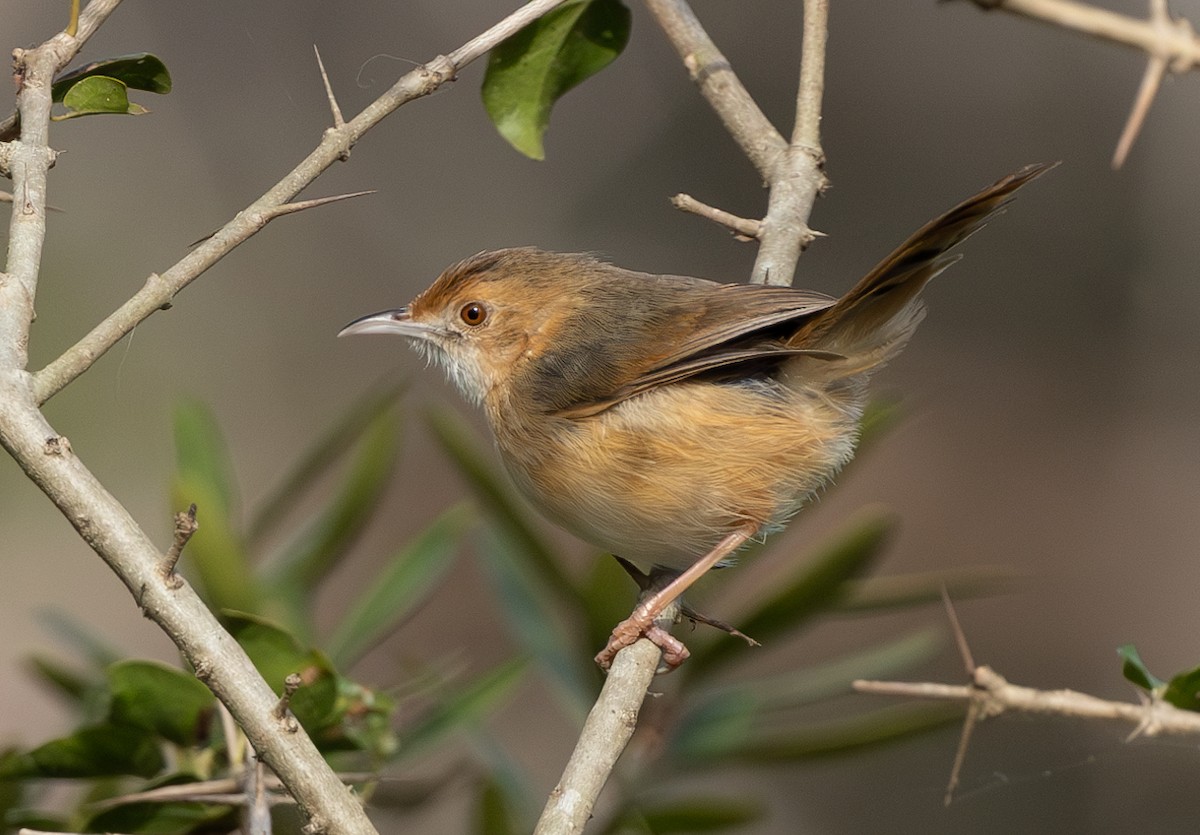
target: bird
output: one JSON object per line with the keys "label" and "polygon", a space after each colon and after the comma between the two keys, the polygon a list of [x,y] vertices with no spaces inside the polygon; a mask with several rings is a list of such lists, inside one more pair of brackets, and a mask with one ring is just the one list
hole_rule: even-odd
{"label": "bird", "polygon": [[693,582],[713,567],[726,565],[745,544],[779,530],[853,457],[872,373],[899,353],[925,315],[921,289],[962,256],[949,252],[1005,206],[1016,191],[1054,166],[1034,163],[1011,173],[920,228],[838,299],[810,290],[630,271],[589,254],[549,252],[529,246],[481,252],[450,266],[408,305],[360,317],[338,333],[403,335],[431,362],[440,365],[467,400],[483,407],[503,464],[515,486],[543,515],[584,540],[649,572],[656,580],[595,659],[606,670],[621,649],[646,636],[662,648],[662,669],[674,669],[688,657],[688,649],[656,620]]}

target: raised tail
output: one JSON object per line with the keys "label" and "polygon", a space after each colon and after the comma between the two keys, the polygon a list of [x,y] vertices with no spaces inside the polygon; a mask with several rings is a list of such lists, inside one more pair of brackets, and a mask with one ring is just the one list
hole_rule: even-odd
{"label": "raised tail", "polygon": [[814,317],[788,341],[793,347],[823,350],[843,355],[847,360],[828,363],[822,376],[844,377],[863,372],[895,355],[907,341],[924,315],[923,306],[917,296],[929,281],[962,256],[945,254],[980,228],[1009,202],[1016,190],[1058,164],[1031,164],[1005,177],[922,227],[875,267],[835,304]]}

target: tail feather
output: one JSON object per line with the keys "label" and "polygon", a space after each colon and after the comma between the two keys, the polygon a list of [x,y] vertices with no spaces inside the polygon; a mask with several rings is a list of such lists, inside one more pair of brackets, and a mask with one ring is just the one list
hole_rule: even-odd
{"label": "tail feather", "polygon": [[835,304],[815,317],[789,340],[789,346],[819,349],[844,355],[848,359],[831,364],[826,371],[840,377],[860,373],[885,361],[899,352],[923,317],[923,306],[917,297],[927,283],[962,256],[945,254],[979,229],[1008,203],[1017,189],[1054,167],[1056,163],[1029,165],[1009,175],[922,227],[874,268]]}

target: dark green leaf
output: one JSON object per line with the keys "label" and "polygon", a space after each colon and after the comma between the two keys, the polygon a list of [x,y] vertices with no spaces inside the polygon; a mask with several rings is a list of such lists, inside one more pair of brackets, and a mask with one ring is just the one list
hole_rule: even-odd
{"label": "dark green leaf", "polygon": [[765,730],[723,750],[710,750],[707,759],[693,762],[709,767],[725,760],[759,764],[800,760],[814,757],[848,753],[866,747],[887,743],[952,723],[961,722],[963,706],[946,703],[909,703],[892,706],[852,717],[821,723],[813,723],[798,728]]}
{"label": "dark green leaf", "polygon": [[490,55],[482,91],[485,108],[501,135],[522,153],[534,159],[544,159],[543,138],[554,103],[567,91],[601,70],[618,56],[629,40],[630,12],[619,0],[581,0],[563,6],[545,15],[493,49]]}
{"label": "dark green leaf", "polygon": [[158,57],[148,53],[118,56],[93,62],[60,75],[54,82],[52,88],[53,101],[62,102],[68,90],[84,79],[93,76],[104,76],[119,80],[127,87],[164,95],[171,91],[171,78],[165,65]]}
{"label": "dark green leaf", "polygon": [[510,694],[523,676],[527,665],[524,659],[515,659],[499,666],[462,689],[430,710],[421,720],[402,734],[400,743],[399,756],[407,759],[424,751],[452,731],[478,723],[506,697]]}
{"label": "dark green leaf", "polygon": [[647,831],[660,835],[668,835],[713,832],[721,832],[753,822],[762,816],[762,808],[757,804],[726,798],[710,798],[678,799],[661,805],[639,807],[636,812]]}
{"label": "dark green leaf", "polygon": [[69,702],[75,705],[82,704],[91,689],[95,686],[96,682],[84,674],[46,656],[32,656],[27,662],[35,677]]}
{"label": "dark green leaf", "polygon": [[67,736],[48,742],[13,760],[4,762],[0,778],[50,777],[61,778],[87,778],[124,775],[151,777],[165,766],[160,750],[158,739],[152,733],[110,724],[102,724],[82,728]]}
{"label": "dark green leaf", "polygon": [[575,705],[583,710],[594,700],[596,691],[596,668],[591,660],[594,650],[574,644],[571,639],[579,633],[562,624],[562,614],[541,575],[536,574],[519,554],[518,549],[504,533],[488,531],[482,536],[479,551],[482,567],[502,604],[503,611],[520,643],[572,700]]}
{"label": "dark green leaf", "polygon": [[461,537],[471,520],[472,514],[467,506],[460,505],[443,514],[422,533],[408,544],[385,565],[368,590],[351,606],[328,642],[328,652],[338,666],[345,667],[389,632],[424,598],[453,563],[454,554]]}
{"label": "dark green leaf", "polygon": [[230,806],[215,806],[204,803],[163,802],[141,802],[121,805],[96,814],[86,822],[84,832],[118,832],[133,835],[159,835],[163,833],[178,833],[228,831],[236,827],[236,814]]}
{"label": "dark green leaf", "polygon": [[478,835],[516,835],[521,831],[514,823],[512,812],[509,808],[507,800],[499,786],[491,780],[484,780],[481,784],[476,807],[474,831]]}
{"label": "dark green leaf", "polygon": [[964,568],[864,578],[850,581],[846,584],[845,593],[836,606],[836,612],[857,613],[883,611],[941,602],[943,588],[954,601],[1005,592],[1021,577],[1012,569],[1001,566],[973,566]]}
{"label": "dark green leaf", "polygon": [[38,620],[47,629],[55,634],[59,639],[85,658],[98,675],[110,665],[120,660],[124,654],[100,636],[96,628],[77,619],[73,614],[51,609],[38,611]]}
{"label": "dark green leaf", "polygon": [[270,582],[274,588],[296,589],[306,601],[317,585],[340,560],[361,532],[378,506],[392,471],[396,456],[398,427],[394,412],[387,410],[380,413],[364,430],[352,465],[329,506],[322,511],[315,522],[281,558]]}
{"label": "dark green leaf", "polygon": [[303,684],[290,701],[291,710],[306,729],[313,734],[337,721],[338,680],[329,662],[318,652],[305,648],[290,634],[280,626],[260,617],[245,613],[224,612],[222,617],[230,632],[247,653],[266,682],[275,692],[282,693],[286,677],[292,673],[300,674]]}
{"label": "dark green leaf", "polygon": [[[794,630],[818,613],[836,604],[843,597],[846,582],[863,572],[881,553],[896,522],[894,515],[875,508],[860,511],[844,532],[814,556],[801,561],[801,568],[793,577],[781,581],[776,592],[760,603],[747,615],[737,620],[737,627],[760,643]],[[682,669],[690,679],[702,675],[738,656],[740,650],[744,658],[745,645],[738,641],[725,639],[699,648]]]}
{"label": "dark green leaf", "polygon": [[114,665],[107,670],[112,697],[109,720],[114,724],[130,726],[155,733],[181,746],[194,745],[202,736],[216,701],[212,693],[195,677],[175,668],[155,662],[141,661],[125,661]]}
{"label": "dark green leaf", "polygon": [[1117,652],[1122,661],[1122,671],[1125,678],[1136,685],[1150,691],[1164,686],[1166,682],[1153,675],[1146,667],[1133,644],[1128,644],[1117,648]]}
{"label": "dark green leaf", "polygon": [[72,85],[65,93],[62,103],[67,110],[62,119],[89,115],[112,114],[143,115],[148,112],[143,106],[129,102],[126,84],[116,79],[94,74]]}
{"label": "dark green leaf", "polygon": [[447,453],[492,519],[513,543],[512,555],[525,560],[564,602],[573,609],[581,606],[581,596],[559,565],[557,555],[528,520],[527,515],[512,497],[513,487],[488,464],[488,453],[459,418],[449,411],[439,410],[428,415],[428,423],[443,450]]}
{"label": "dark green leaf", "polygon": [[403,386],[393,385],[372,386],[368,393],[345,414],[306,454],[282,480],[278,487],[266,498],[248,526],[247,541],[255,545],[272,531],[296,505],[298,498],[312,490],[331,466],[364,435],[380,416],[390,411],[403,390]]}
{"label": "dark green leaf", "polygon": [[196,503],[199,528],[189,541],[184,552],[184,565],[194,565],[197,576],[194,581],[214,607],[257,612],[259,600],[244,545],[236,531],[234,475],[228,451],[214,416],[203,404],[192,400],[177,407],[175,417],[177,469],[171,494],[178,510]]}
{"label": "dark green leaf", "polygon": [[584,600],[587,620],[587,639],[583,648],[585,657],[589,649],[594,653],[605,646],[614,626],[630,615],[638,599],[639,589],[633,580],[613,557],[599,554],[592,564],[592,570],[581,589]]}
{"label": "dark green leaf", "polygon": [[1163,699],[1178,708],[1191,711],[1200,711],[1200,667],[1176,674],[1167,684],[1163,691]]}

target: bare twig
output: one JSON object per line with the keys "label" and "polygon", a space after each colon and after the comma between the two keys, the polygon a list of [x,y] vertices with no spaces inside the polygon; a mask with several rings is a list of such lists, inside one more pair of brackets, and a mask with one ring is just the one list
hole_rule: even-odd
{"label": "bare twig", "polygon": [[187,510],[176,514],[173,541],[163,560],[161,569],[163,577],[175,588],[181,587],[184,581],[175,574],[176,566],[187,543],[199,528],[196,518],[197,510],[197,505],[193,502]]}
{"label": "bare twig", "polygon": [[142,321],[171,302],[171,298],[261,228],[261,221],[315,180],[318,175],[347,153],[360,137],[403,104],[429,94],[454,78],[458,70],[485,54],[491,48],[565,0],[533,0],[497,24],[445,56],[439,56],[403,76],[393,86],[349,122],[326,131],[319,146],[266,193],[164,273],[151,275],[141,290],[62,355],[35,374],[34,386],[38,403],[42,404],[83,372]]}
{"label": "bare twig", "polygon": [[1139,704],[1106,700],[1072,690],[1040,690],[1012,684],[986,665],[975,669],[970,685],[870,681],[860,680],[853,683],[854,689],[859,692],[920,698],[979,702],[982,718],[992,717],[1011,710],[1033,713],[1125,721],[1135,724],[1135,736],[1154,736],[1168,734],[1200,734],[1200,713],[1180,709],[1158,699],[1151,699]]}
{"label": "bare twig", "polygon": [[1181,74],[1200,67],[1200,42],[1190,22],[1183,18],[1171,18],[1164,0],[1150,0],[1149,19],[1142,20],[1070,0],[972,0],[984,10],[998,9],[1105,40],[1142,50],[1150,56],[1132,111],[1123,131],[1113,158],[1113,168],[1121,167],[1140,130],[1166,70]]}
{"label": "bare twig", "polygon": [[741,217],[701,202],[690,195],[681,193],[671,198],[672,205],[679,210],[698,215],[725,227],[731,231],[738,239],[747,241],[757,239],[761,229],[761,221]]}
{"label": "bare twig", "polygon": [[794,126],[789,146],[769,178],[770,196],[760,235],[760,247],[752,273],[752,282],[786,286],[791,284],[800,253],[819,235],[806,225],[817,197],[828,185],[823,170],[824,156],[820,143],[820,127],[828,21],[828,0],[805,0],[804,7],[801,67]]}

